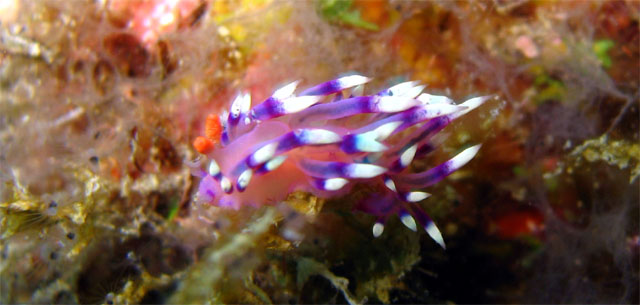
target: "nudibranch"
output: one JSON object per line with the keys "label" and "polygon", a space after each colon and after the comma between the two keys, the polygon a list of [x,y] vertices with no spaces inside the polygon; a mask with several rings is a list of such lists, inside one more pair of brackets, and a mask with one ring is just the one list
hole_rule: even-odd
{"label": "nudibranch", "polygon": [[418,224],[441,246],[445,246],[441,234],[431,219],[416,203],[430,196],[421,190],[438,182],[470,161],[479,150],[480,145],[469,147],[443,163],[422,173],[409,173],[407,169],[412,162],[434,150],[433,136],[453,121],[484,103],[489,97],[485,96],[472,98],[458,104],[448,97],[421,93],[425,87],[417,82],[404,82],[370,95],[363,95],[363,85],[371,79],[358,75],[349,75],[329,81],[294,94],[299,82],[292,82],[278,89],[267,99],[253,106],[250,93],[240,93],[231,104],[230,109],[219,116],[207,117],[206,138],[200,136],[193,144],[203,156],[191,164],[193,175],[201,177],[197,202],[236,209],[243,205],[261,205],[282,201],[290,192],[302,190],[323,198],[344,195],[355,183],[370,183],[380,186],[381,195],[358,206],[360,210],[375,215],[377,220],[373,227],[373,235],[378,238],[383,232],[385,222],[390,215],[397,214],[404,225],[416,232]]}

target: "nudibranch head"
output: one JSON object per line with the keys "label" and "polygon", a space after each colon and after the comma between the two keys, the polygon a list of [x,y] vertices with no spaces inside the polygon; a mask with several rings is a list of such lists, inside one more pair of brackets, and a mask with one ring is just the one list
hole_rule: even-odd
{"label": "nudibranch head", "polygon": [[253,106],[249,93],[240,93],[231,104],[230,108],[219,116],[207,117],[206,136],[194,140],[194,147],[206,157],[192,164],[194,175],[202,177],[198,191],[198,201],[223,207],[238,208],[242,205],[261,205],[282,201],[289,193],[299,190],[310,192],[323,198],[347,193],[354,183],[362,182],[380,184],[384,193],[375,200],[366,201],[358,208],[377,217],[372,234],[377,237],[383,233],[385,220],[392,214],[397,214],[406,226],[415,231],[419,224],[439,244],[444,248],[444,241],[438,229],[426,213],[414,203],[427,199],[429,194],[420,190],[438,182],[470,161],[480,149],[479,145],[467,148],[449,160],[423,173],[408,173],[404,170],[414,161],[435,149],[431,138],[454,120],[484,103],[489,97],[476,97],[459,104],[446,97],[421,93],[425,87],[415,82],[404,82],[371,95],[357,94],[370,79],[359,75],[348,75],[307,89],[295,96],[298,81],[290,83],[275,91],[272,96]]}

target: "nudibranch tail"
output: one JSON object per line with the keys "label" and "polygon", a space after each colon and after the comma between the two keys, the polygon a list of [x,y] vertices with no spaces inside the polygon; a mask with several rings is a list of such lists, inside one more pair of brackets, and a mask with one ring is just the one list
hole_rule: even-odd
{"label": "nudibranch tail", "polygon": [[[389,215],[397,214],[404,225],[415,232],[421,226],[433,240],[444,248],[444,239],[432,220],[417,204],[430,196],[424,189],[440,181],[470,161],[480,149],[480,145],[469,147],[449,160],[422,173],[405,173],[406,169],[415,161],[437,148],[439,142],[432,137],[458,118],[478,107],[488,100],[487,96],[472,98],[459,104],[447,97],[422,93],[426,86],[414,81],[403,82],[371,95],[363,94],[365,85],[370,79],[360,75],[349,75],[309,88],[296,95],[300,81],[291,82],[275,90],[270,97],[252,106],[251,94],[239,93],[229,108],[218,117],[209,116],[206,121],[205,136],[194,140],[194,147],[210,161],[189,163],[193,174],[201,178],[198,194],[198,201],[224,207],[237,208],[242,205],[258,205],[283,200],[291,191],[302,190],[324,197],[345,194],[355,182],[383,184],[383,194],[360,204],[359,209],[376,217],[372,230],[374,237],[382,235]],[[359,115],[358,120],[345,120]]]}

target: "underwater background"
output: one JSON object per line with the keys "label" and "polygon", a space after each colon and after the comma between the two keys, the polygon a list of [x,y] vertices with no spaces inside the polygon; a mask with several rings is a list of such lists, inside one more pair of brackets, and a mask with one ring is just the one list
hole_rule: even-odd
{"label": "underwater background", "polygon": [[[640,27],[640,1],[532,1],[256,0],[221,1],[193,0],[29,0],[0,0],[0,303],[116,304],[287,303],[635,303],[639,302],[640,237]],[[432,196],[417,204],[431,216],[447,244],[444,250],[424,230],[410,231],[397,216],[391,216],[379,238],[371,234],[376,218],[355,208],[379,186],[362,182],[345,195],[323,199],[304,192],[291,192],[284,201],[230,209],[196,204],[198,182],[185,162],[197,158],[192,142],[205,132],[206,116],[226,109],[239,91],[250,91],[255,101],[262,101],[284,84],[298,80],[303,88],[355,72],[373,79],[364,88],[371,93],[405,81],[419,81],[428,93],[462,101],[478,95],[493,98],[444,129],[434,152],[411,164],[411,172],[421,172],[441,163],[471,144],[483,144],[470,163],[426,190]]]}

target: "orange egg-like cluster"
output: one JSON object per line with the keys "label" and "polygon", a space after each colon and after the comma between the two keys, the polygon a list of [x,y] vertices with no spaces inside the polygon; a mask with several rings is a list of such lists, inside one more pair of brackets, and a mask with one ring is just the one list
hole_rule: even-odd
{"label": "orange egg-like cluster", "polygon": [[221,134],[223,129],[220,120],[218,116],[211,114],[206,118],[205,125],[205,137],[200,136],[195,139],[192,144],[194,148],[197,151],[202,154],[207,154],[213,151],[214,145],[220,141]]}

